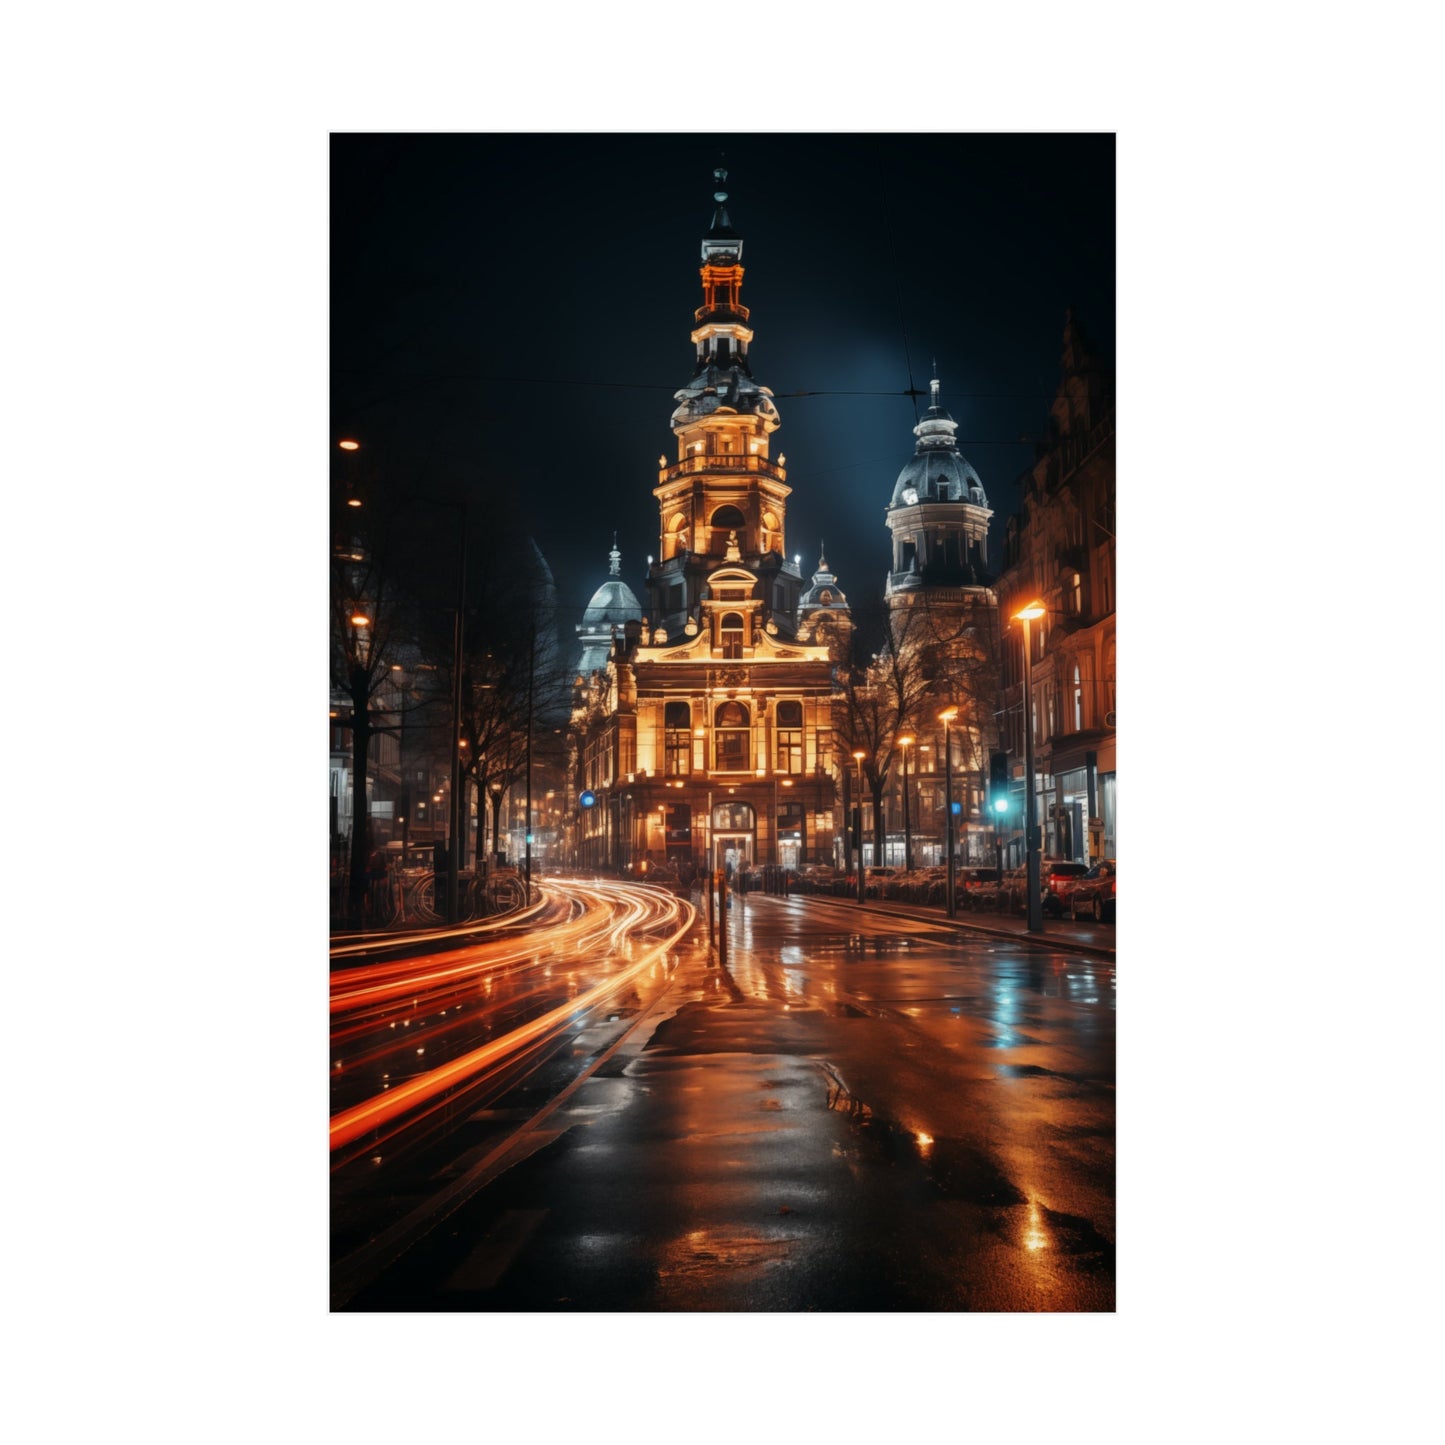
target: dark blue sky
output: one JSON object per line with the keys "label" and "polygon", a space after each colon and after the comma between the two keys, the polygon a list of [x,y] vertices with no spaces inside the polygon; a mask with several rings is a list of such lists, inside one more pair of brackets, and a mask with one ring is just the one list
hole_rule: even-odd
{"label": "dark blue sky", "polygon": [[1114,360],[1115,252],[1113,135],[825,134],[600,134],[334,136],[332,151],[332,437],[354,432],[395,483],[435,494],[465,491],[475,513],[515,504],[555,572],[564,607],[580,610],[605,574],[613,529],[617,530],[625,575],[640,595],[646,553],[657,551],[656,457],[674,454],[671,393],[690,377],[700,240],[712,219],[712,170],[723,156],[732,222],[743,237],[754,376],[775,391],[783,424],[772,445],[789,459],[788,549],[812,572],[820,542],[851,601],[881,590],[890,552],[882,511],[913,445],[910,383],[926,390],[934,358],[964,452],[981,474],[995,515],[993,550],[1032,450],[1019,439],[1042,431],[1055,385],[1065,309],[1070,306],[1108,360]]}

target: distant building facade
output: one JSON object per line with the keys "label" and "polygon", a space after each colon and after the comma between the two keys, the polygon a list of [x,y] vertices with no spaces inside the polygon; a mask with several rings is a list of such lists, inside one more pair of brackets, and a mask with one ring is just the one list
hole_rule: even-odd
{"label": "distant building facade", "polygon": [[[991,862],[993,835],[986,809],[988,756],[998,737],[997,602],[988,556],[988,532],[993,514],[980,475],[958,448],[955,421],[943,407],[938,377],[930,382],[930,406],[914,429],[915,451],[897,475],[885,514],[893,550],[885,590],[889,615],[888,646],[903,654],[901,667],[879,670],[910,695],[908,730],[914,738],[908,761],[909,821],[914,866],[946,861],[947,747],[951,747],[956,857],[967,862]],[[895,785],[889,789],[888,849],[885,861],[901,861],[903,769],[894,766]],[[946,732],[938,714],[951,707],[957,711]]]}
{"label": "distant building facade", "polygon": [[[1093,351],[1070,312],[1063,334],[1062,378],[1051,409],[1049,433],[1032,468],[1021,477],[1022,510],[1006,525],[1003,572],[998,581],[999,612],[1004,624],[1003,670],[1007,746],[1017,779],[1023,778],[1025,717],[1033,729],[1040,820],[1044,855],[1079,860],[1117,856],[1115,558],[1115,425],[1113,377]],[[1022,625],[1007,620],[1034,598],[1043,601],[1047,614],[1032,624],[1032,695],[1025,705]]]}

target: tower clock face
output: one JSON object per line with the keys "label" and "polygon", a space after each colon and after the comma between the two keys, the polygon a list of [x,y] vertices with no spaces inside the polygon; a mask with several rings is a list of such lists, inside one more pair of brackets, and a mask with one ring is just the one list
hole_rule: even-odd
{"label": "tower clock face", "polygon": [[918,501],[918,493],[915,489],[910,487],[905,489],[903,493],[903,501],[908,505],[915,505]]}

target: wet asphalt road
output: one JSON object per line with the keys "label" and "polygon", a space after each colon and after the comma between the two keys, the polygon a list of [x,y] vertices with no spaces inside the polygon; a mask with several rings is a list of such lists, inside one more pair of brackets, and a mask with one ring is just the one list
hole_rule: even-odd
{"label": "wet asphalt road", "polygon": [[[735,901],[728,968],[718,968],[703,923],[675,950],[673,984],[648,1015],[539,1124],[508,1167],[380,1273],[332,1306],[359,1311],[890,1311],[1105,1311],[1114,1309],[1114,967],[1050,939],[1044,947],[865,910],[840,900],[752,895]],[[482,1121],[527,1117],[548,1088],[545,1078]]]}

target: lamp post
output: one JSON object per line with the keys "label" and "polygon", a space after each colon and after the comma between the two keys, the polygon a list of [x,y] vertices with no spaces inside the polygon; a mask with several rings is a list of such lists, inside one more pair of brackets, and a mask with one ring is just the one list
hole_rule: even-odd
{"label": "lamp post", "polygon": [[865,900],[863,829],[863,762],[866,756],[865,751],[857,750],[852,755],[857,765],[858,783],[858,826],[857,831],[858,873],[857,892],[858,902],[861,906]]}
{"label": "lamp post", "polygon": [[945,834],[947,854],[946,889],[946,905],[947,915],[951,920],[955,915],[955,888],[954,825],[952,783],[950,726],[959,711],[955,705],[938,714],[944,729],[946,823]]}
{"label": "lamp post", "polygon": [[1046,610],[1041,602],[1033,601],[1012,616],[1023,623],[1024,695],[1023,712],[1025,747],[1025,842],[1026,852],[1027,932],[1043,932],[1042,904],[1040,894],[1040,860],[1039,837],[1036,813],[1032,712],[1031,645],[1030,622],[1044,615]]}
{"label": "lamp post", "polygon": [[908,748],[915,741],[912,735],[904,735],[895,740],[903,755],[903,774],[902,779],[904,828],[905,838],[905,872],[912,872],[911,835],[911,827],[908,788]]}

